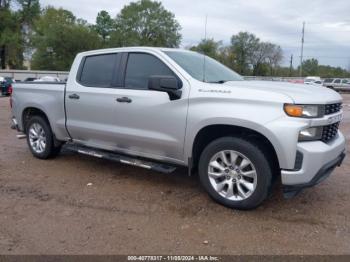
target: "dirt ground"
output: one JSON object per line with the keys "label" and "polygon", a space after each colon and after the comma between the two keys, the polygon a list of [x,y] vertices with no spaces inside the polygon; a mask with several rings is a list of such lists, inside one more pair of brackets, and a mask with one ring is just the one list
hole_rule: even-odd
{"label": "dirt ground", "polygon": [[[259,208],[253,211],[237,211],[228,209],[213,202],[201,188],[196,177],[188,177],[185,169],[166,175],[95,158],[64,152],[55,159],[44,161],[33,158],[28,149],[25,140],[17,140],[15,131],[9,128],[10,111],[8,98],[0,96],[0,254],[198,254],[350,254],[350,157],[346,159],[342,166],[335,171],[331,177],[316,187],[306,190],[292,200],[285,200],[279,189]],[[350,95],[344,95],[344,106],[345,116],[341,129],[350,139]]]}

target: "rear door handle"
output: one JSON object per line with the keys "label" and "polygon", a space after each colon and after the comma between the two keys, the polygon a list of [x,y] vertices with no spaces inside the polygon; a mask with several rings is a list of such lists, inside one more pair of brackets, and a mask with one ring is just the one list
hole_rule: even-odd
{"label": "rear door handle", "polygon": [[80,96],[76,94],[72,94],[68,96],[70,99],[79,99],[80,97]]}
{"label": "rear door handle", "polygon": [[126,103],[131,103],[132,101],[130,98],[126,97],[120,97],[122,98],[117,98],[116,100],[117,102]]}

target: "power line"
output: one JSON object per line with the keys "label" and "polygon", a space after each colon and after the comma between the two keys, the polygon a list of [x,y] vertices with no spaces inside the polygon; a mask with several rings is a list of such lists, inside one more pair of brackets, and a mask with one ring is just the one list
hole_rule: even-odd
{"label": "power line", "polygon": [[311,55],[307,55],[309,56],[303,56],[305,59],[305,57],[310,58],[319,58],[334,59],[346,59],[346,60],[350,59],[350,57],[344,57],[328,56],[324,56],[320,55],[322,56],[317,55],[313,56]]}

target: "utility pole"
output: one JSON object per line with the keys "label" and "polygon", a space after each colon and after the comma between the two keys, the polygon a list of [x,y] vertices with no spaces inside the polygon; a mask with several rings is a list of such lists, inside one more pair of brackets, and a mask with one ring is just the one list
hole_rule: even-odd
{"label": "utility pole", "polygon": [[293,64],[293,54],[291,54],[290,61],[290,69],[289,76],[292,76]]}
{"label": "utility pole", "polygon": [[302,68],[303,56],[304,40],[305,26],[305,22],[303,22],[302,32],[301,45],[301,49],[300,64],[300,77],[302,77]]}

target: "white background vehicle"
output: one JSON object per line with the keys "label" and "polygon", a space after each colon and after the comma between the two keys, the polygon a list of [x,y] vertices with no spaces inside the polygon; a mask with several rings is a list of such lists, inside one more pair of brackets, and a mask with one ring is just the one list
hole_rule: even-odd
{"label": "white background vehicle", "polygon": [[309,76],[304,79],[304,84],[311,84],[316,82],[317,81],[321,81],[321,78],[316,76]]}
{"label": "white background vehicle", "polygon": [[320,80],[318,80],[313,82],[307,83],[310,85],[318,86],[322,86],[323,84],[324,83]]}
{"label": "white background vehicle", "polygon": [[59,78],[51,76],[45,76],[41,77],[38,79],[32,80],[35,82],[60,82]]}

